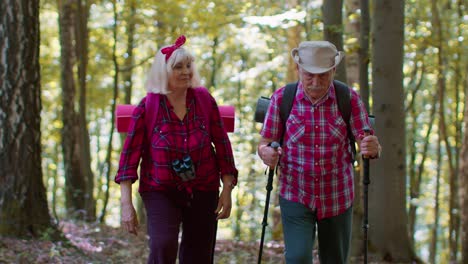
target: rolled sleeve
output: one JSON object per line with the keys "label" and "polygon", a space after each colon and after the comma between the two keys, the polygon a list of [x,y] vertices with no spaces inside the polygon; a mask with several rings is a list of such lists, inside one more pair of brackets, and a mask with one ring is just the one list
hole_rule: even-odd
{"label": "rolled sleeve", "polygon": [[364,135],[368,131],[369,134],[374,135],[374,131],[364,104],[357,92],[351,89],[351,106],[352,112],[350,118],[350,125],[352,132],[354,136],[357,140],[361,140]]}
{"label": "rolled sleeve", "polygon": [[120,185],[120,182],[130,180],[134,183],[138,178],[138,168],[140,161],[143,149],[143,142],[145,131],[144,113],[145,111],[145,100],[143,99],[139,105],[133,111],[131,120],[129,126],[129,131],[126,137],[124,145],[120,156],[119,167],[116,175],[114,181]]}

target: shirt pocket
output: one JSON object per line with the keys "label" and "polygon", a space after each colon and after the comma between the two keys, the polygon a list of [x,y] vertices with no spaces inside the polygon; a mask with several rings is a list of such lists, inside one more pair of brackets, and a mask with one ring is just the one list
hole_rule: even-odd
{"label": "shirt pocket", "polygon": [[201,150],[208,149],[210,149],[205,146],[210,145],[211,145],[211,137],[207,127],[204,122],[203,120],[198,119],[191,125],[189,131],[188,148],[191,153],[195,152],[194,154],[201,151]]}
{"label": "shirt pocket", "polygon": [[153,130],[151,141],[150,158],[147,165],[147,177],[154,179],[155,182],[162,185],[176,183],[176,175],[172,168],[171,162],[180,156],[179,153],[182,153],[180,146],[178,149],[176,134],[170,122],[160,122],[162,123],[157,123]]}
{"label": "shirt pocket", "polygon": [[198,135],[196,136],[200,136],[202,139],[207,140],[210,138],[210,131],[208,131],[208,126],[205,124],[210,121],[207,121],[203,119],[197,119],[194,123],[194,128],[193,128]]}
{"label": "shirt pocket", "polygon": [[288,119],[286,125],[288,137],[288,142],[291,143],[299,143],[303,139],[305,131],[305,123],[302,117],[298,116],[291,115]]}
{"label": "shirt pocket", "polygon": [[343,119],[339,116],[338,116],[331,119],[327,122],[327,143],[340,143],[344,142],[347,138],[347,126]]}
{"label": "shirt pocket", "polygon": [[159,151],[163,150],[164,151],[176,151],[177,149],[175,145],[174,131],[171,128],[170,124],[168,123],[160,123],[162,124],[157,124],[153,130],[152,136],[151,139],[151,145],[154,150]]}

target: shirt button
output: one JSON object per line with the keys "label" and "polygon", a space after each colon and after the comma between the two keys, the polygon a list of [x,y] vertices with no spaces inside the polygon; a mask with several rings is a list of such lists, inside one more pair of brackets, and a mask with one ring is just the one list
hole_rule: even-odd
{"label": "shirt button", "polygon": [[316,145],[314,146],[317,148],[320,146]]}
{"label": "shirt button", "polygon": [[318,129],[318,126],[315,126],[316,129]]}

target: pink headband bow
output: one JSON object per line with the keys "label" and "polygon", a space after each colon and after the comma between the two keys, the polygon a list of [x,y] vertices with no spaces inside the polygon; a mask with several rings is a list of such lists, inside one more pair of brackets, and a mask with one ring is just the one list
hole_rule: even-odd
{"label": "pink headband bow", "polygon": [[170,57],[174,51],[181,47],[185,42],[186,41],[186,37],[184,35],[180,35],[182,36],[179,36],[175,43],[175,44],[172,45],[168,47],[163,48],[161,51],[162,53],[166,55],[165,58],[166,63],[167,61]]}

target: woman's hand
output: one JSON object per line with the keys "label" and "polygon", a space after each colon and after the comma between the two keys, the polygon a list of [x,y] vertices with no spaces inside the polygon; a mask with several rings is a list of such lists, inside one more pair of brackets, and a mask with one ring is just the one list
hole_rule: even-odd
{"label": "woman's hand", "polygon": [[137,235],[138,228],[139,224],[135,209],[132,203],[130,202],[123,202],[121,205],[121,224],[124,229],[129,233]]}
{"label": "woman's hand", "polygon": [[132,203],[132,194],[131,181],[127,180],[120,183],[121,191],[121,226],[128,232],[137,235],[137,230],[139,225],[135,209]]}
{"label": "woman's hand", "polygon": [[228,217],[230,216],[232,205],[231,194],[233,186],[229,185],[223,185],[223,188],[220,195],[218,202],[217,209],[216,208],[215,212],[217,215],[216,220],[229,218]]}

